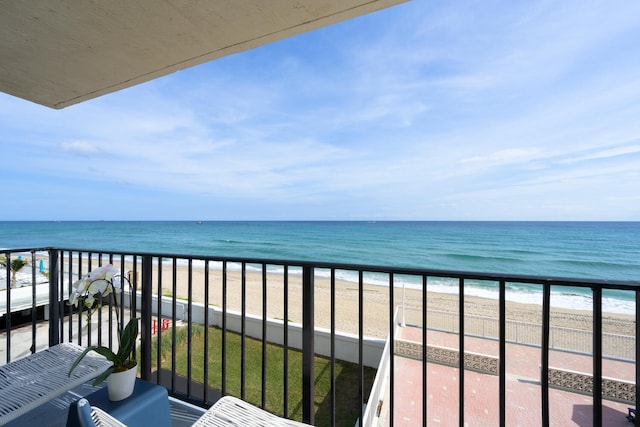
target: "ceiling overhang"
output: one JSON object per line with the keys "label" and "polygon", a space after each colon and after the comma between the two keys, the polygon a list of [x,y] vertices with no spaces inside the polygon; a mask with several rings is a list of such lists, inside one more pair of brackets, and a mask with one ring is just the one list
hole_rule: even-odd
{"label": "ceiling overhang", "polygon": [[391,6],[407,0],[106,0],[32,0],[26,1],[0,0],[0,91],[46,106],[59,109],[160,77],[179,70]]}

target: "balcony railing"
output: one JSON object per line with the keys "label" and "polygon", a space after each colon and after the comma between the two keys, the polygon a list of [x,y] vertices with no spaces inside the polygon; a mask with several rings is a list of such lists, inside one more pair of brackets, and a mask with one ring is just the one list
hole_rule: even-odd
{"label": "balcony railing", "polygon": [[[300,409],[302,421],[314,424],[316,392],[315,356],[322,353],[328,360],[327,368],[330,385],[323,402],[329,425],[340,425],[336,364],[347,358],[357,365],[356,397],[349,404],[359,420],[366,412],[386,407],[386,417],[377,422],[392,425],[405,414],[399,413],[396,362],[399,356],[392,350],[399,334],[394,312],[402,303],[402,288],[396,285],[409,279],[420,292],[420,307],[414,307],[412,324],[420,331],[417,347],[421,364],[415,378],[421,385],[420,396],[412,396],[421,406],[421,423],[429,424],[429,367],[433,353],[428,335],[443,329],[431,326],[428,287],[432,279],[453,281],[457,289],[458,307],[451,313],[453,325],[448,336],[454,336],[453,353],[466,355],[453,360],[456,372],[465,372],[467,355],[481,328],[496,345],[497,406],[496,423],[507,425],[507,364],[518,362],[507,358],[507,346],[516,343],[534,348],[539,358],[539,402],[526,409],[526,418],[540,420],[541,425],[550,425],[550,381],[555,367],[550,366],[550,354],[554,351],[551,299],[552,287],[559,286],[589,289],[593,299],[589,345],[573,351],[591,356],[591,417],[593,425],[603,425],[603,399],[608,398],[604,387],[603,362],[612,353],[603,334],[602,295],[607,290],[627,291],[635,295],[635,335],[619,342],[631,342],[636,353],[619,356],[634,369],[633,399],[628,406],[638,406],[638,396],[634,389],[640,375],[636,342],[639,324],[640,283],[570,279],[328,263],[150,253],[119,253],[81,249],[41,248],[14,248],[1,254],[5,260],[0,306],[4,320],[0,356],[3,363],[61,342],[113,345],[116,325],[112,309],[99,312],[96,324],[87,331],[85,318],[67,303],[72,283],[95,267],[112,262],[133,283],[133,304],[123,318],[135,314],[141,318],[139,355],[140,377],[167,386],[171,395],[207,407],[220,395],[232,393],[287,417]],[[542,295],[540,324],[529,326],[528,335],[539,335],[533,342],[518,342],[513,328],[526,328],[507,316],[506,288],[512,283],[538,286]],[[497,292],[495,320],[485,325],[465,312],[466,284],[478,282],[493,284]],[[373,338],[366,328],[370,318],[367,282],[375,281],[384,294],[384,310],[374,315],[385,320],[386,329]],[[338,278],[351,274],[357,321],[352,327],[343,322],[337,303],[345,284]],[[452,403],[459,425],[475,424],[467,404],[470,399],[464,375],[458,375],[456,401]],[[283,352],[278,371],[282,376],[282,390],[268,392],[273,362],[267,357],[267,345],[274,341]],[[258,378],[249,378],[248,355],[251,336],[259,339],[260,365]],[[207,332],[202,340],[196,340],[194,325],[215,325],[220,332],[220,345],[213,349]],[[379,371],[376,390],[386,389],[386,397],[369,398],[371,381],[364,371],[371,365],[385,367],[385,373]],[[176,350],[167,360],[163,347],[178,348],[183,340],[186,351],[186,368],[178,367]],[[301,402],[290,402],[292,377],[301,377]],[[29,262],[19,273],[15,284],[9,261],[20,256]],[[301,369],[293,368],[291,349],[301,349]],[[259,381],[259,396],[248,396],[248,384]],[[233,346],[240,346],[238,360],[229,360]],[[238,362],[238,378],[232,378],[230,365]],[[186,337],[179,338],[179,324],[186,325]],[[212,358],[220,362],[212,373],[208,365]],[[232,330],[239,334],[239,343],[229,341]],[[231,383],[238,383],[238,391],[232,391]],[[383,353],[384,336],[389,344]],[[121,303],[127,304],[123,293]]]}

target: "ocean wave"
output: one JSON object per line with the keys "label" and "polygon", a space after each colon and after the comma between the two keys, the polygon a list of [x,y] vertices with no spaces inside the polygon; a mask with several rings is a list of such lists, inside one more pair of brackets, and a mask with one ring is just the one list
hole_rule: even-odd
{"label": "ocean wave", "polygon": [[482,262],[493,261],[511,263],[524,261],[520,258],[514,258],[514,257],[482,255],[463,254],[445,253],[441,253],[440,256],[451,259],[455,259],[463,261],[478,261]]}
{"label": "ocean wave", "polygon": [[631,267],[637,267],[637,264],[624,263],[616,262],[608,262],[600,260],[572,260],[556,260],[552,262],[560,265],[566,265],[572,268],[572,270],[579,269],[585,267],[592,269],[596,269],[601,270],[601,269],[616,270],[627,269]]}

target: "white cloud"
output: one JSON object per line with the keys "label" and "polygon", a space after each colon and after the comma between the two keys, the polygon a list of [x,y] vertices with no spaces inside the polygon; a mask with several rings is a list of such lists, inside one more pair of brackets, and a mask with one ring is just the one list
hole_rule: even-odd
{"label": "white cloud", "polygon": [[616,147],[603,150],[597,150],[594,152],[565,159],[558,161],[561,163],[567,163],[567,164],[584,161],[590,160],[607,159],[614,157],[624,156],[632,154],[640,153],[640,144],[636,144],[628,146]]}
{"label": "white cloud", "polygon": [[89,142],[85,141],[70,141],[68,142],[62,142],[59,146],[62,151],[80,155],[85,156],[89,156],[93,155],[100,154],[102,150],[95,145]]}
{"label": "white cloud", "polygon": [[542,154],[541,150],[537,148],[511,148],[494,152],[484,156],[479,156],[462,159],[460,163],[481,163],[486,166],[492,166],[505,164],[529,162],[529,161],[540,158]]}

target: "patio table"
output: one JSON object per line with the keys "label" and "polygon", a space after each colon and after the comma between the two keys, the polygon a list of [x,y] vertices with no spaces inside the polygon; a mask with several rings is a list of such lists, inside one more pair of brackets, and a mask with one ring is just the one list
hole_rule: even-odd
{"label": "patio table", "polygon": [[[109,401],[107,387],[105,387],[84,396],[92,407],[97,407],[125,425],[132,427],[139,426],[172,427],[168,392],[166,388],[140,379],[136,379],[134,390],[131,396],[121,401]],[[66,427],[80,427],[80,421],[78,415],[78,402],[74,401],[69,408]]]}
{"label": "patio table", "polygon": [[14,361],[0,367],[0,426],[4,425],[39,406],[76,387],[94,378],[108,368],[112,364],[102,356],[94,353],[89,353],[69,376],[68,373],[72,364],[84,349],[76,344],[68,343],[62,343]]}

